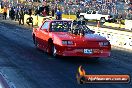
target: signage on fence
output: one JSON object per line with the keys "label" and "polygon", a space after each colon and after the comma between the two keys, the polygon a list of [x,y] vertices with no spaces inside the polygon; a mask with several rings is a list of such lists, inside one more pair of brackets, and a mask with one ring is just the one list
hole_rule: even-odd
{"label": "signage on fence", "polygon": [[95,28],[95,33],[104,37],[110,41],[111,45],[117,46],[120,47],[132,50],[132,35],[131,37],[132,33],[130,31],[129,34],[125,32],[126,31],[119,33],[121,32],[113,29],[108,29],[104,28],[106,29],[102,28],[99,28],[95,27],[94,30]]}

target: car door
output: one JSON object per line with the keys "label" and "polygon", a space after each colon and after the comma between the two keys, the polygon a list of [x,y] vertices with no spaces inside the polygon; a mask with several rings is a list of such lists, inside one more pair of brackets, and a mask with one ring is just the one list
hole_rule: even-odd
{"label": "car door", "polygon": [[41,26],[39,34],[41,39],[40,42],[40,46],[41,44],[42,49],[46,50],[47,44],[48,44],[49,34],[50,22],[49,21],[45,21],[47,22],[43,22],[45,23]]}
{"label": "car door", "polygon": [[88,11],[87,11],[85,16],[84,14],[84,18],[88,20],[91,20],[93,18],[91,17],[92,15],[91,16],[92,11]]}
{"label": "car door", "polygon": [[90,18],[91,16],[91,20],[96,20],[97,18],[97,16],[96,11],[92,11],[91,14]]}

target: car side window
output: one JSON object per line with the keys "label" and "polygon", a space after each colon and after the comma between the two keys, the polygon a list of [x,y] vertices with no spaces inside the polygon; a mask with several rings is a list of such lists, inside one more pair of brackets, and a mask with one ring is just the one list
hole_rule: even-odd
{"label": "car side window", "polygon": [[42,25],[41,29],[44,30],[42,29],[47,29],[48,30],[50,22],[46,22]]}
{"label": "car side window", "polygon": [[91,14],[91,11],[87,11],[87,14]]}

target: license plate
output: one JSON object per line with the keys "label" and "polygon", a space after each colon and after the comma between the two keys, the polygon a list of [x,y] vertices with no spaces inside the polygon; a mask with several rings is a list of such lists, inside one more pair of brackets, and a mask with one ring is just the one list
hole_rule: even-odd
{"label": "license plate", "polygon": [[84,54],[92,54],[93,53],[92,49],[84,49]]}
{"label": "license plate", "polygon": [[95,49],[94,48],[93,53],[99,53],[102,52],[98,49]]}

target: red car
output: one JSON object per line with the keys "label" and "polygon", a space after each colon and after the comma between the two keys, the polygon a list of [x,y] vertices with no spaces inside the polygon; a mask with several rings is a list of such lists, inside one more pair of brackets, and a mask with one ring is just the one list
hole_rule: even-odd
{"label": "red car", "polygon": [[60,20],[47,20],[38,28],[33,28],[33,30],[32,34],[34,43],[36,47],[49,53],[53,55],[54,56],[58,56],[56,55],[63,56],[73,56],[90,57],[106,57],[110,56],[111,46],[108,40],[100,35],[94,34],[94,31],[90,30],[85,24],[85,22],[78,21],[78,22],[76,21],[72,22],[74,21]]}

